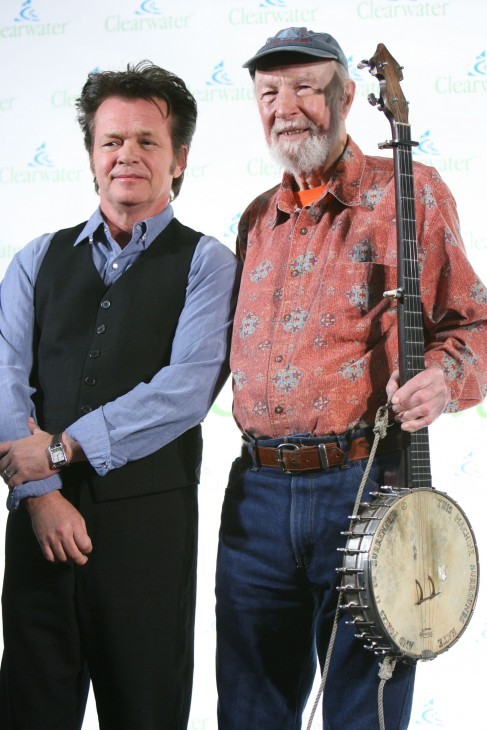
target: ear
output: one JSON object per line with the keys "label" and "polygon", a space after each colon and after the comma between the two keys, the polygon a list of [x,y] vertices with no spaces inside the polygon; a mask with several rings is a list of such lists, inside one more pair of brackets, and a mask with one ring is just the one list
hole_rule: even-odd
{"label": "ear", "polygon": [[348,78],[344,85],[343,94],[341,100],[341,104],[340,108],[342,117],[345,121],[350,111],[355,95],[356,85],[354,81]]}
{"label": "ear", "polygon": [[183,145],[175,158],[174,163],[173,178],[177,178],[181,176],[187,166],[188,150],[187,146]]}

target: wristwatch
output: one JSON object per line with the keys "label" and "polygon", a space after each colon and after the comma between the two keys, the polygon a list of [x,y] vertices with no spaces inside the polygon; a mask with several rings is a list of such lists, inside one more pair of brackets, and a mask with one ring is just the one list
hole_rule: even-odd
{"label": "wristwatch", "polygon": [[47,450],[51,469],[57,470],[68,465],[68,461],[64,447],[64,446],[61,440],[61,434],[55,434],[52,438],[51,444]]}

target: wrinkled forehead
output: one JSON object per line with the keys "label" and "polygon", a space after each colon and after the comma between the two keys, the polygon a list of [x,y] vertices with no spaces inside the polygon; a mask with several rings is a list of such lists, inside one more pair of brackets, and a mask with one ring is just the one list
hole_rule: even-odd
{"label": "wrinkled forehead", "polygon": [[163,99],[149,98],[137,98],[112,95],[108,97],[101,102],[94,116],[92,130],[95,137],[109,134],[134,132],[137,130],[138,134],[160,133],[167,129],[170,133],[172,120],[166,103]]}
{"label": "wrinkled forehead", "polygon": [[99,118],[106,114],[124,114],[128,115],[143,114],[161,118],[165,120],[170,116],[167,102],[163,99],[152,97],[147,98],[128,96],[116,94],[117,95],[110,95],[101,101],[94,115],[95,119]]}

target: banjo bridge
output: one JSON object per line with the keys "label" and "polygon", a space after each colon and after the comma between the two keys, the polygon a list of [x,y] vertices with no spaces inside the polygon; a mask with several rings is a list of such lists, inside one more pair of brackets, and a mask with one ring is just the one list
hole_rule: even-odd
{"label": "banjo bridge", "polygon": [[441,594],[441,591],[435,589],[434,581],[430,575],[428,575],[428,579],[430,590],[429,595],[425,595],[423,588],[420,583],[417,579],[415,581],[418,599],[414,605],[420,605],[426,601],[431,600],[437,596]]}

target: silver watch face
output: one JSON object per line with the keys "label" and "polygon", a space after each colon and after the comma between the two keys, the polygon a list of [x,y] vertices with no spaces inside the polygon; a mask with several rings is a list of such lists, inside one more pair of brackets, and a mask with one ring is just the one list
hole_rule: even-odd
{"label": "silver watch face", "polygon": [[58,445],[56,445],[49,448],[51,459],[53,464],[64,463],[66,462],[66,459],[63,447]]}

